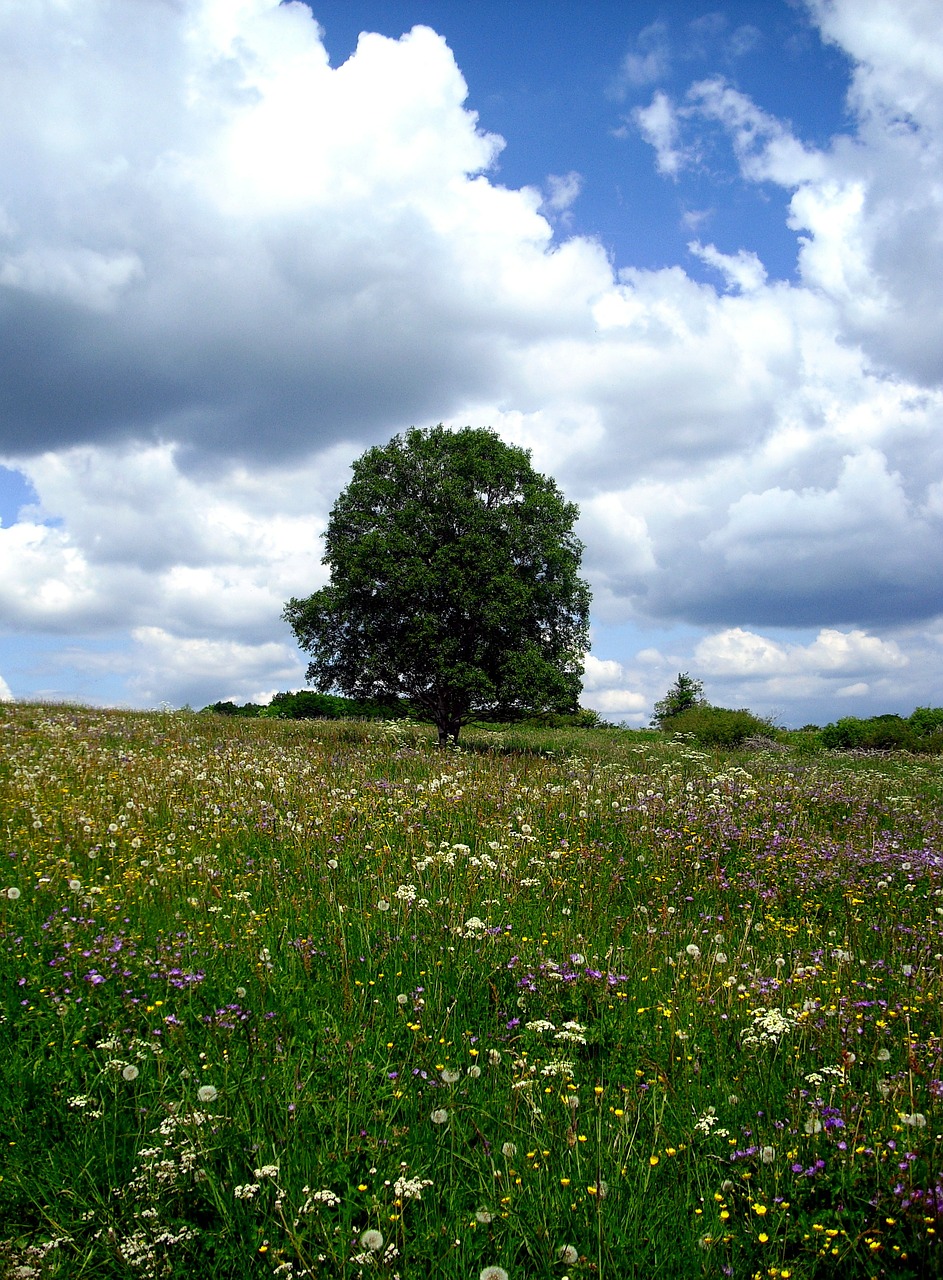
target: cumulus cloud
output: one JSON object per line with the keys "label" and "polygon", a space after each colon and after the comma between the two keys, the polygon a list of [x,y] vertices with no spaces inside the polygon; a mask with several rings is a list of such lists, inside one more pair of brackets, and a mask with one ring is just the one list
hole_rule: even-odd
{"label": "cumulus cloud", "polygon": [[741,628],[732,628],[706,638],[697,645],[694,655],[700,669],[710,676],[767,677],[773,675],[817,673],[832,675],[869,674],[891,670],[907,665],[907,660],[896,642],[883,640],[858,629],[846,633],[824,627],[811,644],[784,644]]}
{"label": "cumulus cloud", "polygon": [[[756,247],[691,241],[691,254],[720,275],[715,287],[677,266],[649,271],[613,262],[598,242],[562,233],[582,185],[577,172],[549,177],[545,191],[501,187],[494,166],[502,145],[466,106],[466,84],[444,39],[422,26],[395,40],[366,33],[346,63],[332,68],[311,10],[301,4],[90,0],[82,5],[16,0],[0,12],[0,387],[0,456],[27,476],[37,500],[0,528],[0,616],[7,634],[134,635],[122,676],[135,699],[198,701],[272,691],[304,670],[278,620],[284,600],[324,582],[319,535],[351,461],[364,447],[412,424],[489,425],[532,453],[578,503],[598,623],[686,626],[685,649],[654,645],[587,664],[587,694],[602,711],[641,717],[678,671],[701,661],[721,686],[791,699],[841,687],[849,698],[918,688],[940,651],[926,636],[943,610],[938,566],[943,548],[943,329],[936,283],[942,274],[943,46],[932,6],[917,0],[810,0],[814,21],[853,62],[849,133],[816,148],[721,76],[704,77],[673,99],[661,89],[632,117],[665,176],[679,181],[722,138],[746,184],[776,184],[787,192],[798,267],[792,281],[772,280]],[[628,54],[622,85],[655,86],[668,63],[667,34],[652,28]],[[702,36],[747,53],[751,33],[703,30]],[[798,642],[761,634],[776,628],[810,628],[819,639]]]}

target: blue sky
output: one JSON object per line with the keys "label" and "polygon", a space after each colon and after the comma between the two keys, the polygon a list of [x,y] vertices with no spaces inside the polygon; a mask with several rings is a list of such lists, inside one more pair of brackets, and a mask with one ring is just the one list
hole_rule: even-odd
{"label": "blue sky", "polygon": [[595,610],[583,701],[613,719],[640,725],[680,669],[702,677],[711,700],[774,714],[787,725],[942,703],[943,327],[938,283],[943,273],[943,42],[933,0],[772,0],[768,3],[293,3],[264,0],[87,0],[81,5],[13,0],[0,19],[0,694],[143,706],[264,698],[302,683],[304,663],[279,617],[283,600],[321,586],[320,531],[358,453],[413,424],[489,425],[532,454],[578,505]]}

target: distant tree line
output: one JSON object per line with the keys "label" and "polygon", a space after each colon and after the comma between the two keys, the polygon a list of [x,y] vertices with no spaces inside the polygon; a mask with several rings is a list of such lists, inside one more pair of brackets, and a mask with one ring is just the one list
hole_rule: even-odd
{"label": "distant tree line", "polygon": [[[250,703],[238,704],[232,701],[218,701],[203,708],[205,712],[248,718],[390,720],[407,718],[420,722],[432,722],[431,717],[424,715],[405,699],[370,701],[303,690],[277,693],[268,705]],[[594,710],[579,707],[574,713],[545,712],[529,714],[513,707],[489,713],[481,713],[478,719],[483,723],[534,723],[549,728],[578,727],[590,728],[599,727],[604,723]]]}

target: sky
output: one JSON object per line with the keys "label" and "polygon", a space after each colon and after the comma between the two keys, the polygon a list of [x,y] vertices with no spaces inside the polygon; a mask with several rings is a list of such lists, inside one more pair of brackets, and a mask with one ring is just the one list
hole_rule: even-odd
{"label": "sky", "polygon": [[321,533],[356,456],[413,425],[487,426],[521,446],[576,504],[594,610],[582,701],[612,721],[641,726],[681,670],[698,678],[714,704],[750,708],[788,727],[943,704],[943,43],[937,0],[827,0],[454,3],[450,0],[3,0],[0,4],[0,696],[140,707],[267,699],[303,684],[306,663],[280,613],[286,600],[325,585]]}

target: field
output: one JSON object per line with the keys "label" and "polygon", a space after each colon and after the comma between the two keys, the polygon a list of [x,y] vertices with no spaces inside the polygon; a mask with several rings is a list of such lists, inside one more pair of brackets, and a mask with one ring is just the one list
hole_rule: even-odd
{"label": "field", "polygon": [[0,704],[0,1115],[0,1277],[391,1277],[453,1280],[609,1277],[919,1277],[939,1273],[943,1217],[943,844],[943,758],[860,758],[799,751],[718,754],[632,731],[469,731],[460,749],[440,753],[422,728]]}

